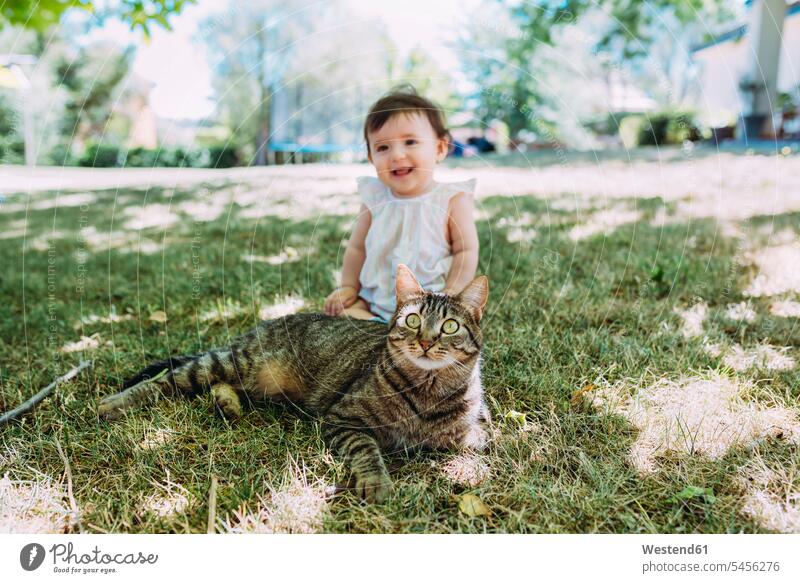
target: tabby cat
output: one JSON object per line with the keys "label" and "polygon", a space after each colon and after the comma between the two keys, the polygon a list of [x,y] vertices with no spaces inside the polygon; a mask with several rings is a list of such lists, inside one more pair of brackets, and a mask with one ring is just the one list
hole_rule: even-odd
{"label": "tabby cat", "polygon": [[152,364],[127,381],[122,392],[104,398],[99,405],[99,416],[114,420],[136,406],[157,400],[161,395],[192,397],[210,389],[220,413],[232,420],[242,414],[243,404],[286,400],[321,418],[324,440],[350,468],[357,493],[368,501],[381,501],[390,491],[391,483],[381,452],[410,447],[437,449],[464,448],[481,449],[487,441],[481,422],[489,420],[480,374],[481,332],[479,325],[488,294],[488,278],[476,277],[458,296],[423,291],[407,266],[398,266],[396,282],[397,309],[387,327],[384,323],[310,313],[297,314],[261,322],[257,327],[234,340],[230,347],[192,356],[175,357]]}

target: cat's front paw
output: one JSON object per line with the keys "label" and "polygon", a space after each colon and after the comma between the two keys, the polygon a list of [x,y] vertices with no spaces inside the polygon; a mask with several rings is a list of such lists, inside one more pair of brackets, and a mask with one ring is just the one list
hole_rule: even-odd
{"label": "cat's front paw", "polygon": [[387,473],[373,473],[369,474],[355,475],[355,490],[358,495],[368,503],[379,503],[385,500],[391,492],[392,488],[392,483],[391,479]]}

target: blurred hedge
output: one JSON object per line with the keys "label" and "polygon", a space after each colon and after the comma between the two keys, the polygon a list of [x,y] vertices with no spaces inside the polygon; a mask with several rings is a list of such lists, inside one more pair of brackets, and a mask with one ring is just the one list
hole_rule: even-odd
{"label": "blurred hedge", "polygon": [[239,166],[242,160],[237,146],[215,146],[191,150],[180,148],[161,148],[157,149],[135,148],[128,150],[113,145],[103,144],[90,144],[79,157],[75,158],[68,153],[66,147],[60,146],[54,149],[49,156],[53,163],[60,165],[76,165],[86,167],[140,167],[145,168],[162,167],[225,168]]}
{"label": "blurred hedge", "polygon": [[673,144],[681,144],[686,141],[697,141],[702,139],[702,134],[693,112],[677,110],[669,110],[652,113],[648,115],[630,115],[623,118],[619,124],[619,135],[625,147],[646,146],[661,146]]}

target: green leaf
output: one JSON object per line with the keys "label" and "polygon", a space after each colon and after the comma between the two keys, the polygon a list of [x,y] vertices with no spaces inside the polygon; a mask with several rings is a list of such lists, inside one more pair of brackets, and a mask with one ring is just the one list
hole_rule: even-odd
{"label": "green leaf", "polygon": [[526,422],[526,415],[527,414],[512,410],[509,410],[504,416],[504,420],[512,422],[517,424],[520,426],[524,426]]}
{"label": "green leaf", "polygon": [[682,500],[686,500],[699,499],[704,502],[711,504],[715,503],[716,499],[711,488],[704,488],[690,485],[686,487],[674,496],[669,499],[668,501],[673,503]]}
{"label": "green leaf", "polygon": [[489,516],[490,512],[489,508],[484,503],[480,498],[473,494],[465,494],[460,497],[459,504],[459,510],[468,516],[474,517],[477,516]]}

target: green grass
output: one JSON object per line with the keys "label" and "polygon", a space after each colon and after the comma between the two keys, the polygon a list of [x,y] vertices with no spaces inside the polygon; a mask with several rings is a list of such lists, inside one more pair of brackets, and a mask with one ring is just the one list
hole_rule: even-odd
{"label": "green grass", "polygon": [[[683,339],[673,307],[688,307],[700,296],[711,306],[707,332],[711,338],[750,343],[775,338],[798,354],[800,335],[796,321],[770,317],[767,300],[753,301],[759,317],[754,323],[733,325],[721,316],[727,304],[739,301],[753,271],[735,260],[737,242],[723,237],[712,220],[653,227],[648,224],[661,200],[628,201],[645,214],[641,221],[575,244],[567,234],[581,216],[553,209],[540,199],[491,197],[480,202],[491,218],[480,222],[481,256],[479,272],[490,276],[491,296],[485,319],[484,382],[498,432],[484,458],[490,469],[489,478],[473,488],[451,484],[438,468],[449,454],[396,454],[391,459],[396,489],[388,503],[366,507],[348,493],[337,496],[328,504],[323,529],[328,532],[711,532],[762,532],[762,528],[741,513],[742,493],[736,473],[754,454],[741,447],[714,461],[698,456],[674,456],[660,461],[660,472],[639,476],[625,458],[637,432],[626,420],[571,401],[574,392],[590,383],[677,377],[721,368],[696,341]],[[88,353],[95,363],[92,373],[60,389],[22,422],[0,429],[0,471],[15,480],[62,479],[66,469],[53,440],[57,437],[70,461],[74,491],[85,532],[205,532],[210,476],[219,477],[217,516],[225,517],[243,507],[253,510],[270,485],[279,486],[295,459],[308,467],[309,477],[331,484],[345,479],[346,470],[326,453],[317,424],[280,407],[255,410],[232,426],[214,415],[209,399],[165,403],[112,424],[97,420],[97,399],[117,390],[122,379],[153,359],[220,346],[254,325],[259,309],[286,295],[303,297],[308,310],[320,310],[341,260],[348,217],[324,216],[300,222],[277,218],[243,219],[232,206],[213,222],[194,222],[184,214],[175,226],[142,230],[141,237],[159,248],[149,255],[123,249],[89,249],[79,236],[81,227],[93,226],[99,233],[122,232],[122,209],[147,202],[176,203],[192,199],[197,191],[99,191],[90,206],[10,212],[0,215],[3,233],[26,221],[28,248],[22,253],[23,236],[4,239],[0,248],[0,410],[12,409],[79,361],[80,354],[59,354],[59,346],[98,333],[100,347]],[[143,502],[168,480],[186,489],[189,504],[184,513],[164,518],[141,510]],[[769,390],[795,404],[800,396],[800,372],[752,371],[741,376],[767,383]],[[530,242],[510,243],[499,220],[525,212],[550,219]],[[786,467],[798,458],[797,447],[767,440],[756,447],[758,454]],[[288,245],[306,250],[300,260],[277,265],[243,262],[242,255],[274,256]],[[491,509],[491,516],[468,517],[458,510],[458,497],[468,491],[479,496]],[[688,485],[712,489],[717,500],[669,500]],[[199,315],[220,306],[242,306],[242,312],[227,319],[203,321]],[[77,325],[88,314],[107,315],[112,310],[132,318],[120,322]],[[139,444],[157,429],[169,430],[168,442],[147,450]],[[510,411],[524,412],[532,430],[524,431],[503,416]],[[40,236],[55,232],[51,246],[30,247]],[[169,315],[166,323],[150,321],[149,316],[160,309]],[[796,229],[797,215],[775,219]]]}

